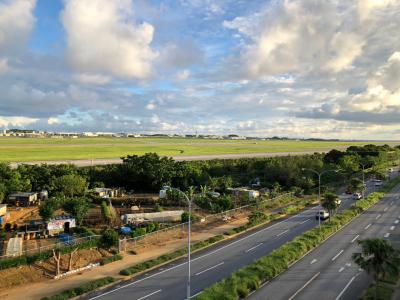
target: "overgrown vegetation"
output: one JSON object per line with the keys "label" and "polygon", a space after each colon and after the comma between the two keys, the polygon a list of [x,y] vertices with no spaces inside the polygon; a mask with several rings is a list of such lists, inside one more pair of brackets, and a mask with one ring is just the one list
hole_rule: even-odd
{"label": "overgrown vegetation", "polygon": [[96,289],[112,283],[116,280],[112,277],[104,277],[81,285],[81,286],[63,291],[59,294],[49,297],[44,297],[40,300],[64,300],[73,298],[84,294]]}

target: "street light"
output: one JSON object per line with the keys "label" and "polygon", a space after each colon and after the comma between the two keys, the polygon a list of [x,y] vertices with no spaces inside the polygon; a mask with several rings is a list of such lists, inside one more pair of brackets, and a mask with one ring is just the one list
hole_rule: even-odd
{"label": "street light", "polygon": [[362,163],[359,164],[362,166],[363,185],[363,191],[362,196],[364,200],[365,197],[365,192],[366,188],[365,181],[365,168],[366,164]]}
{"label": "street light", "polygon": [[[325,170],[321,172],[319,172],[313,169],[303,168],[300,170],[305,171],[309,171],[314,173],[318,176],[318,180],[319,184],[318,193],[319,204],[321,207],[321,178],[323,174],[327,173],[332,171],[337,173],[340,169],[331,169]],[[318,217],[319,223],[319,228],[321,225],[321,219],[319,215]]]}
{"label": "street light", "polygon": [[176,188],[171,188],[171,189],[176,191],[183,195],[186,200],[188,203],[188,211],[189,209],[188,218],[188,271],[187,290],[187,299],[190,300],[191,290],[190,286],[191,280],[191,211],[192,197],[190,198],[183,192],[180,190]]}

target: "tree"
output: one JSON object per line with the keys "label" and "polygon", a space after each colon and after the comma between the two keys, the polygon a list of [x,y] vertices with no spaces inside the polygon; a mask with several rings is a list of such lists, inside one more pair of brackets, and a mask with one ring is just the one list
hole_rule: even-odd
{"label": "tree", "polygon": [[68,197],[80,196],[83,195],[87,188],[87,184],[86,179],[78,175],[74,175],[70,174],[72,175],[65,175],[55,179],[55,182],[56,190],[65,196]]}
{"label": "tree", "polygon": [[355,192],[359,191],[364,189],[363,182],[361,179],[357,178],[352,178],[350,181],[350,186],[352,191]]}
{"label": "tree", "polygon": [[103,231],[100,241],[103,246],[109,249],[115,246],[118,246],[119,239],[119,235],[118,234],[115,230],[111,229],[107,229]]}
{"label": "tree", "polygon": [[384,278],[388,275],[395,276],[399,274],[400,270],[400,261],[399,252],[394,249],[386,240],[374,238],[372,239],[367,239],[358,241],[358,243],[361,247],[361,252],[357,253],[353,253],[352,257],[354,261],[358,265],[369,274],[373,276],[376,284],[375,289],[375,299],[377,299],[377,294],[379,281]]}
{"label": "tree", "polygon": [[330,220],[331,216],[335,210],[336,210],[339,205],[338,201],[338,197],[336,194],[332,193],[326,193],[321,201],[321,206],[329,212],[329,218]]}
{"label": "tree", "polygon": [[39,214],[44,221],[46,222],[53,218],[54,216],[55,211],[59,208],[60,204],[58,200],[54,198],[46,200],[43,204],[42,203],[39,209]]}
{"label": "tree", "polygon": [[81,198],[75,198],[67,199],[64,201],[63,208],[67,213],[74,217],[77,221],[78,225],[81,225],[84,218],[87,214],[89,207],[89,201],[88,199],[84,197],[79,197]]}

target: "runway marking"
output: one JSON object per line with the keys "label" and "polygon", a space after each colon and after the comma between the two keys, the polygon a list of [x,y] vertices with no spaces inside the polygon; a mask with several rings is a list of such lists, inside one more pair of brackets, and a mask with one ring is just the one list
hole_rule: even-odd
{"label": "runway marking", "polygon": [[245,251],[247,253],[255,249],[263,244],[264,243],[260,243],[257,245],[252,247]]}
{"label": "runway marking", "polygon": [[388,209],[388,207],[385,207],[384,211],[385,213]]}
{"label": "runway marking", "polygon": [[359,236],[360,235],[356,235],[351,241],[352,244]]}
{"label": "runway marking", "polygon": [[367,225],[364,229],[367,230],[372,224],[371,223]]}
{"label": "runway marking", "polygon": [[338,272],[342,272],[345,268],[343,267],[341,267]]}
{"label": "runway marking", "polygon": [[395,226],[391,226],[390,229],[392,232],[395,228]]}
{"label": "runway marking", "polygon": [[222,262],[218,264],[202,271],[195,274],[196,276],[204,273],[218,267],[219,266],[224,264],[224,262]]}
{"label": "runway marking", "polygon": [[343,248],[339,253],[332,258],[332,261],[336,260],[344,251]]}
{"label": "runway marking", "polygon": [[399,222],[399,220],[395,220],[395,222],[393,223],[398,224]]}
{"label": "runway marking", "polygon": [[294,299],[297,295],[298,294],[312,282],[316,277],[320,275],[320,272],[317,273],[309,280],[298,290],[287,300],[291,300]]}
{"label": "runway marking", "polygon": [[301,222],[299,223],[302,224],[303,224],[309,221],[311,219],[307,219]]}
{"label": "runway marking", "polygon": [[278,237],[288,232],[290,230],[288,229],[276,235]]}
{"label": "runway marking", "polygon": [[387,238],[390,236],[390,233],[385,233],[384,237]]}
{"label": "runway marking", "polygon": [[340,293],[335,299],[335,300],[339,300],[344,293],[348,288],[353,281],[354,281],[355,277],[354,275],[346,285],[342,291]]}
{"label": "runway marking", "polygon": [[317,259],[313,259],[310,263],[310,264],[314,264],[316,261],[317,263]]}
{"label": "runway marking", "polygon": [[379,219],[381,216],[381,214],[377,215],[375,219]]}
{"label": "runway marking", "polygon": [[142,297],[137,299],[138,300],[142,300],[147,298],[153,295],[162,291],[161,289],[159,290],[158,290],[154,292]]}

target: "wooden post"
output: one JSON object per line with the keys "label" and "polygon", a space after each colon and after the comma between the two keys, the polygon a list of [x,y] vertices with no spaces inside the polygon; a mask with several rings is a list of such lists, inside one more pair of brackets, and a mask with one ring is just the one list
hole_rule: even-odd
{"label": "wooden post", "polygon": [[60,266],[61,254],[60,250],[59,250],[56,252],[53,248],[53,256],[56,262],[56,276],[60,275]]}
{"label": "wooden post", "polygon": [[77,253],[78,248],[74,249],[70,254],[69,261],[68,271],[72,271],[73,270],[72,265],[72,261],[73,255],[76,251]]}

